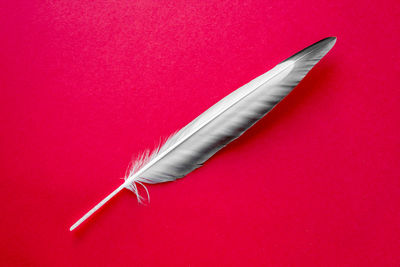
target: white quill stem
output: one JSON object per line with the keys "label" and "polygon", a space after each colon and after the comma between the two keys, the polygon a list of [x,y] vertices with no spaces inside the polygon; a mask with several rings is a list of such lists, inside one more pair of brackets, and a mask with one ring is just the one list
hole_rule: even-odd
{"label": "white quill stem", "polygon": [[123,184],[116,189],[74,224],[70,229],[72,231],[115,195],[124,188],[130,189],[140,198],[136,184],[146,183],[151,184],[172,181],[182,177],[200,166],[220,149],[238,137],[266,114],[285,97],[289,94],[292,90],[322,57],[332,48],[336,41],[336,37],[328,37],[310,46],[277,65],[276,67],[233,92],[211,107],[190,123],[168,139],[163,145],[150,154],[146,153],[133,163],[132,167]]}

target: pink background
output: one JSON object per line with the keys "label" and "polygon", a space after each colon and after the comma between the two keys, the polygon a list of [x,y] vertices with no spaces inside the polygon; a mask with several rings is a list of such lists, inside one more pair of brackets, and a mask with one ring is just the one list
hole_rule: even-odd
{"label": "pink background", "polygon": [[[397,1],[225,1],[80,1],[9,1],[0,3],[0,237],[0,261],[2,265],[63,266],[147,266],[154,265],[177,266],[315,266],[400,266],[400,204],[399,41],[399,5]],[[173,183],[150,186],[151,202],[148,206],[138,205],[134,195],[126,190],[121,193],[81,228],[71,233],[68,228],[90,208],[119,185],[131,158],[183,126],[227,94],[296,52],[327,36],[338,36],[336,46],[277,108],[244,135],[186,178]]]}

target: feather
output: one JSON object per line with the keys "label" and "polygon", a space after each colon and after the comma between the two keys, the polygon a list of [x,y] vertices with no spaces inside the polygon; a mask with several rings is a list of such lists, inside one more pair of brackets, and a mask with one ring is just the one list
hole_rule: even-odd
{"label": "feather", "polygon": [[137,196],[139,201],[141,201],[138,191],[137,184],[144,186],[143,183],[152,184],[173,181],[186,175],[200,166],[219,150],[237,138],[275,107],[282,99],[290,93],[293,89],[321,58],[332,48],[336,41],[336,37],[328,37],[302,50],[279,64],[268,72],[260,76],[233,92],[211,107],[183,128],[168,138],[165,143],[157,148],[151,153],[147,152],[141,155],[133,164],[125,178],[125,182],[91,210],[71,227],[71,231],[86,219],[116,194],[124,188],[131,189]]}

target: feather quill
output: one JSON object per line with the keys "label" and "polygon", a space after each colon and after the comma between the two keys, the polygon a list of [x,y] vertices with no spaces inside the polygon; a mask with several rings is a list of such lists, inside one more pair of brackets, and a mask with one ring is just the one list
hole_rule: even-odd
{"label": "feather quill", "polygon": [[233,92],[211,107],[183,128],[168,138],[166,142],[151,153],[147,152],[138,158],[133,164],[125,178],[125,182],[99,203],[72,226],[71,231],[78,226],[116,194],[124,188],[131,190],[137,195],[139,202],[141,198],[138,192],[137,183],[144,187],[143,183],[152,184],[173,181],[186,175],[200,166],[214,154],[229,143],[236,139],[271,110],[286,96],[290,93],[293,89],[323,56],[332,48],[336,41],[336,37],[328,37],[302,50],[279,64],[268,72],[260,76]]}

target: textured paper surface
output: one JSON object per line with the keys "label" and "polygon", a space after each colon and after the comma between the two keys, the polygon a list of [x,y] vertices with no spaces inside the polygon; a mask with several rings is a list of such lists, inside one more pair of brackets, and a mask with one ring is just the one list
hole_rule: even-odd
{"label": "textured paper surface", "polygon": [[[40,1],[2,1],[0,11],[0,237],[0,262],[6,266],[24,265],[43,266],[206,266],[393,266],[399,263],[400,218],[399,121],[399,8],[395,1],[366,2],[362,1],[313,1],[289,2],[253,1],[239,4],[234,1],[188,2],[74,1],[47,3]],[[132,192],[124,191],[77,231],[71,234],[68,228],[90,208],[119,185],[131,158],[183,126],[224,96],[303,48],[327,36],[338,36],[337,45],[277,108],[242,137],[223,150],[199,169],[177,182],[149,187],[151,198],[150,206],[139,206]]]}

